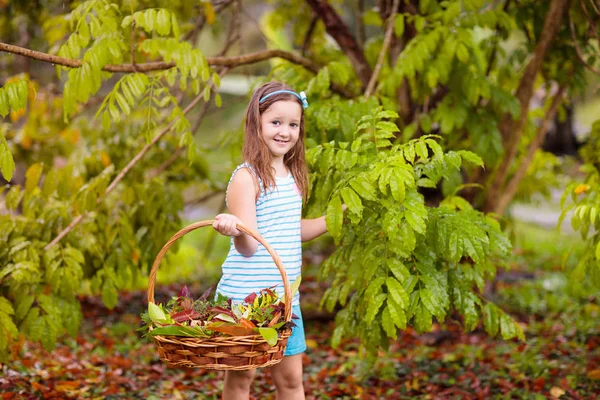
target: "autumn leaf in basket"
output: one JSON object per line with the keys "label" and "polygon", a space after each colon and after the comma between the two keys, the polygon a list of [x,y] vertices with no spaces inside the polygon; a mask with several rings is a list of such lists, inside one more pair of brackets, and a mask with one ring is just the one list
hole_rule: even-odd
{"label": "autumn leaf in basket", "polygon": [[286,305],[278,296],[273,287],[263,289],[258,293],[252,293],[245,298],[243,303],[233,305],[231,299],[217,293],[216,298],[210,296],[211,289],[207,290],[200,298],[194,301],[188,289],[185,285],[179,293],[177,297],[173,297],[166,306],[150,303],[147,313],[141,316],[147,327],[149,336],[164,335],[164,336],[209,337],[224,335],[238,336],[261,335],[267,343],[273,346],[279,339],[279,332],[295,326],[294,322],[283,320],[281,316],[285,315]]}

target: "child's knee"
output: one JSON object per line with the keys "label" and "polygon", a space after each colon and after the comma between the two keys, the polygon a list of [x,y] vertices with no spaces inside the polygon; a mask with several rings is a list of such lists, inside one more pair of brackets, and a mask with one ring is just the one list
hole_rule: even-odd
{"label": "child's knee", "polygon": [[255,370],[248,370],[244,371],[227,371],[225,378],[225,385],[232,388],[241,389],[249,389],[253,381],[255,373]]}
{"label": "child's knee", "polygon": [[291,368],[291,369],[278,370],[276,374],[271,374],[275,385],[278,390],[295,390],[301,388],[303,384],[303,376],[302,369]]}

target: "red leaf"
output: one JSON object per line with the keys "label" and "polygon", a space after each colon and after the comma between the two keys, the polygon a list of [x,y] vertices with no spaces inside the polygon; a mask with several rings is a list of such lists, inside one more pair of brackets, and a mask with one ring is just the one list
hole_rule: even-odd
{"label": "red leaf", "polygon": [[171,315],[171,316],[173,320],[180,323],[186,321],[196,319],[200,317],[200,315],[197,311],[188,309],[175,313]]}
{"label": "red leaf", "polygon": [[190,297],[190,293],[189,290],[185,284],[182,289],[180,291],[178,296],[181,297]]}
{"label": "red leaf", "polygon": [[253,292],[244,298],[244,302],[248,304],[252,304],[256,298],[257,297],[256,293]]}

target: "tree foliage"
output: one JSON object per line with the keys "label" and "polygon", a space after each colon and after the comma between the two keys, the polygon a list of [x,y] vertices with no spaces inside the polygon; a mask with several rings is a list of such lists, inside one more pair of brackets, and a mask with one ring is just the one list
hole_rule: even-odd
{"label": "tree foliage", "polygon": [[[312,103],[306,114],[307,156],[312,174],[307,216],[323,215],[338,248],[322,266],[321,276],[334,279],[322,302],[329,310],[341,304],[333,342],[358,334],[371,354],[408,325],[427,332],[434,323],[458,315],[465,329],[473,330],[481,320],[488,334],[522,338],[524,332],[501,310],[481,296],[483,287],[510,253],[510,244],[494,218],[481,210],[496,211],[494,194],[527,163],[527,146],[534,141],[539,110],[528,110],[534,87],[550,96],[555,84],[579,94],[585,87],[584,68],[594,69],[592,37],[596,17],[585,0],[567,7],[566,0],[503,2],[477,0],[419,1],[386,2],[368,3],[353,27],[343,22],[354,13],[339,2],[275,1],[261,18],[260,29],[279,48],[268,66],[254,67],[261,80],[278,79],[307,92]],[[46,13],[32,13],[27,26],[41,26],[41,36],[30,41],[48,53],[34,53],[23,47],[0,43],[0,50],[56,64],[58,92],[40,88],[38,81],[18,71],[0,87],[0,115],[11,117],[0,125],[0,173],[10,184],[2,190],[7,212],[0,214],[0,356],[21,333],[51,348],[64,331],[74,335],[82,318],[76,296],[83,284],[100,294],[108,308],[117,305],[119,292],[145,273],[159,248],[181,224],[182,190],[193,185],[216,186],[208,172],[206,148],[198,150],[193,134],[201,119],[191,125],[188,113],[202,101],[204,111],[212,98],[218,107],[224,102],[215,90],[227,69],[266,60],[265,52],[224,57],[241,33],[242,2],[231,0],[217,2],[88,0],[72,2],[69,13],[48,0]],[[584,234],[599,221],[595,194],[598,182],[593,168],[588,168],[586,196],[576,196],[576,222]],[[207,27],[226,42],[219,56],[210,57],[197,38]],[[16,27],[0,15],[0,32],[17,41]],[[576,274],[590,274],[597,257],[584,259]],[[27,8],[10,3],[6,15],[10,17],[27,14]],[[26,171],[23,183],[14,179],[16,164]],[[375,84],[373,93],[364,94],[371,79]],[[177,157],[186,147],[187,161]],[[574,78],[567,80],[562,72],[569,71]],[[595,234],[589,246],[598,246]]]}

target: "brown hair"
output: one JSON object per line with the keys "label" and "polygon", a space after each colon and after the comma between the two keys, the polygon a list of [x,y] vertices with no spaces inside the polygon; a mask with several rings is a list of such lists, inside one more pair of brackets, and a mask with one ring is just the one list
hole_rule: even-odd
{"label": "brown hair", "polygon": [[[297,101],[302,108],[302,101],[296,96],[289,93],[278,93],[268,97],[260,104],[259,100],[267,94],[280,90],[287,90],[294,91],[288,85],[278,82],[270,81],[257,88],[253,93],[245,114],[245,136],[242,154],[244,161],[250,164],[262,182],[264,191],[275,186],[275,174],[271,166],[272,156],[262,137],[260,117],[272,104],[278,101]],[[295,145],[284,157],[284,164],[291,173],[305,202],[308,195],[308,173],[305,158],[304,110],[303,107],[299,129],[299,136]]]}

